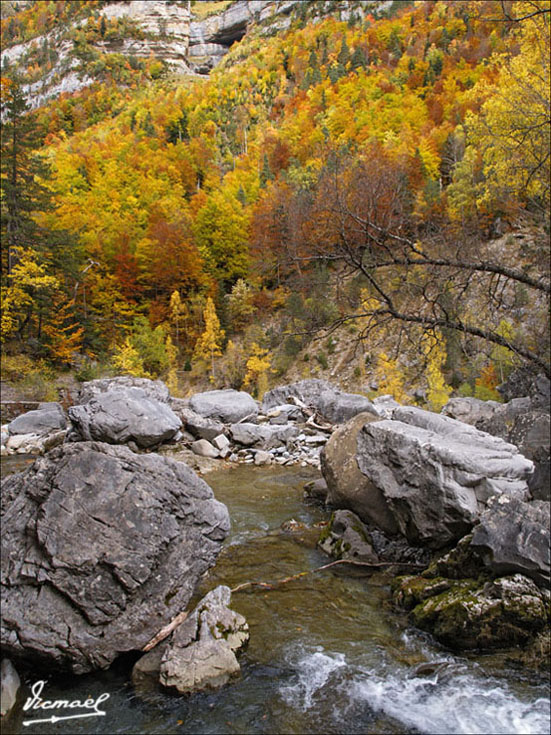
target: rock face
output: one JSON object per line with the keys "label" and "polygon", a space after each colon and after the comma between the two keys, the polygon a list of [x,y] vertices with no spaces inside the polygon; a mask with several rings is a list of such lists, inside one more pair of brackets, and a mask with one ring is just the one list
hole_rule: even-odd
{"label": "rock face", "polygon": [[8,426],[8,431],[10,435],[17,435],[30,434],[43,435],[65,429],[67,425],[65,415],[61,406],[59,403],[43,403],[38,409],[30,411],[19,416],[10,422]]}
{"label": "rock face", "polygon": [[[532,463],[517,452],[517,448],[461,422],[412,407],[402,407],[394,410],[393,419],[363,423],[357,434],[356,462],[359,469],[366,479],[363,485],[354,485],[349,496],[345,482],[339,482],[339,473],[346,468],[337,452],[332,458],[326,447],[322,470],[329,486],[337,487],[341,499],[364,520],[377,524],[383,531],[392,532],[391,528],[383,525],[385,517],[391,516],[399,532],[413,545],[426,545],[432,548],[439,548],[458,540],[469,531],[493,495],[506,494],[524,501],[529,498],[527,480],[533,468]],[[376,497],[379,521],[375,518],[370,509],[372,495]]]}
{"label": "rock face", "polygon": [[373,523],[377,527],[390,534],[398,533],[398,525],[388,507],[383,492],[360,471],[357,460],[357,446],[358,434],[365,424],[378,420],[371,414],[362,413],[335,431],[320,454],[321,469],[328,488],[326,503],[334,508],[347,508],[358,514],[362,520]]}
{"label": "rock face", "polygon": [[326,419],[334,424],[341,424],[358,414],[364,412],[368,412],[378,417],[377,411],[369,399],[359,394],[344,393],[327,381],[316,379],[308,379],[273,389],[265,394],[262,405],[263,412],[267,412],[280,404],[285,404],[291,396],[307,406],[317,411]]}
{"label": "rock face", "polygon": [[74,406],[69,409],[69,415],[74,429],[82,439],[101,441],[113,444],[118,444],[134,441],[141,449],[157,445],[174,437],[181,427],[181,421],[167,405],[149,397],[143,389],[135,387],[125,388],[118,386],[90,398],[84,405]]}
{"label": "rock face", "polygon": [[501,496],[481,515],[479,524],[474,528],[471,546],[482,559],[484,564],[496,575],[518,572],[531,578],[541,586],[548,586],[550,579],[550,502],[534,501],[527,503]]}
{"label": "rock face", "polygon": [[226,684],[230,678],[239,673],[240,667],[235,654],[247,641],[249,637],[248,626],[244,617],[229,609],[231,593],[227,586],[219,586],[207,594],[201,601],[190,616],[176,629],[162,657],[159,680],[165,687],[174,687],[181,693],[189,693],[206,689],[216,689]]}
{"label": "rock face", "polygon": [[154,634],[187,605],[198,579],[214,562],[230,526],[226,507],[214,499],[211,489],[185,465],[156,455],[134,455],[128,448],[85,442],[61,446],[35,462],[26,472],[8,477],[3,483],[2,506],[2,646],[11,657],[36,657],[52,667],[70,668],[77,674],[109,666],[119,653],[142,648]]}
{"label": "rock face", "polygon": [[240,421],[246,417],[258,415],[258,404],[248,393],[231,389],[225,390],[214,390],[196,394],[190,399],[189,404],[191,410],[203,417],[217,420],[223,423],[234,423]]}

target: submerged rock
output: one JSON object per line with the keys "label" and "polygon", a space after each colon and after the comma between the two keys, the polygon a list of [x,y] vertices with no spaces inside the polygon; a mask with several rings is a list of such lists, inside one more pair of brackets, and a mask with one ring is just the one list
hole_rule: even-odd
{"label": "submerged rock", "polygon": [[84,442],[63,445],[36,461],[27,471],[4,479],[2,487],[2,564],[1,573],[2,619],[1,633],[3,649],[12,657],[38,658],[48,665],[81,673],[109,666],[120,653],[141,649],[177,612],[185,608],[201,575],[213,564],[230,527],[227,507],[215,500],[211,488],[185,465],[157,455],[135,455],[127,448],[98,443]]}
{"label": "submerged rock", "polygon": [[172,439],[182,426],[182,422],[166,404],[149,397],[143,389],[135,387],[123,388],[116,387],[90,398],[84,405],[74,406],[69,409],[69,414],[74,430],[72,438],[77,438],[74,433],[84,440],[106,442],[112,444],[121,444],[133,441],[141,448],[151,447]]}
{"label": "submerged rock", "polygon": [[236,655],[237,651],[244,646],[249,637],[248,624],[243,616],[229,609],[231,590],[225,586],[218,586],[204,597],[192,613],[175,631],[162,656],[159,680],[162,685],[175,688],[181,693],[189,693],[206,689],[216,689],[226,684],[231,678],[239,673],[240,668]]}

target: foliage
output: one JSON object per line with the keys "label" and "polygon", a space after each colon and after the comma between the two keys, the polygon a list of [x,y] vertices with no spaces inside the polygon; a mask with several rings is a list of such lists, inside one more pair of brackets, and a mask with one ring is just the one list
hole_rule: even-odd
{"label": "foliage", "polygon": [[222,355],[222,344],[225,334],[224,330],[220,327],[220,323],[212,299],[208,297],[206,303],[205,309],[203,313],[204,331],[198,339],[193,354],[193,359],[204,361],[207,365],[210,364],[211,373],[210,376],[211,381],[215,380],[214,365],[214,358]]}
{"label": "foliage", "polygon": [[427,396],[427,400],[430,405],[432,410],[439,412],[444,405],[449,399],[452,392],[452,387],[448,386],[442,373],[442,369],[446,361],[446,350],[441,334],[437,331],[435,334],[427,333],[423,336],[423,347],[427,363],[426,371],[425,372],[428,385]]}

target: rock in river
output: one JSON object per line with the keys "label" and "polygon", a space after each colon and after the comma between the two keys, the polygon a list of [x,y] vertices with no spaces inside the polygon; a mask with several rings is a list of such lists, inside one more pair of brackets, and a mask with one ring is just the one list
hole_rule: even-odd
{"label": "rock in river", "polygon": [[192,613],[175,631],[164,653],[160,667],[160,683],[168,687],[174,687],[181,693],[188,693],[204,689],[215,689],[227,683],[229,679],[239,673],[240,667],[235,654],[249,639],[248,623],[243,616],[229,609],[231,593],[227,586],[218,586],[204,597]]}
{"label": "rock in river", "polygon": [[73,669],[77,674],[109,666],[119,653],[140,649],[188,603],[199,577],[213,564],[230,527],[227,507],[215,500],[210,487],[185,465],[154,454],[136,456],[128,448],[88,442],[60,446],[35,462],[27,471],[5,478],[2,489],[2,564],[1,571],[2,623],[1,632],[3,649],[13,658],[39,658],[47,665]]}
{"label": "rock in river", "polygon": [[148,396],[142,388],[132,387],[116,387],[90,398],[84,405],[74,406],[69,409],[69,414],[73,427],[78,435],[85,440],[94,440],[117,444],[134,441],[141,449],[157,445],[174,437],[182,425],[181,421],[168,405]]}
{"label": "rock in river", "polygon": [[[354,460],[346,459],[335,445],[339,438],[334,434],[326,448],[322,463],[324,476],[330,489],[327,500],[337,507],[346,507],[358,513],[361,518],[389,533],[394,531],[392,524],[411,544],[441,548],[458,540],[471,529],[492,496],[504,494],[522,500],[530,498],[527,482],[534,465],[517,451],[516,447],[462,422],[413,407],[394,408],[393,418],[370,422],[359,417],[342,427],[340,440],[350,443],[347,434],[348,428],[355,446],[348,449]],[[348,484],[339,480],[346,471],[354,480]]]}

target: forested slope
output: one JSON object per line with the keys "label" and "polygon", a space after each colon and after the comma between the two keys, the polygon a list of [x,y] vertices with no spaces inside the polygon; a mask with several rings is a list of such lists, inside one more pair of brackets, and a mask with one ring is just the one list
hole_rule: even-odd
{"label": "forested slope", "polygon": [[[58,366],[109,361],[118,370],[165,377],[185,390],[185,375],[209,375],[213,384],[245,385],[259,392],[312,353],[318,358],[302,365],[303,374],[324,373],[335,358],[335,340],[362,338],[361,349],[350,356],[358,382],[371,375],[381,391],[400,393],[410,385],[423,385],[433,406],[443,403],[453,386],[488,397],[509,370],[521,361],[549,373],[548,297],[549,135],[549,10],[547,2],[488,2],[394,3],[389,18],[351,15],[346,22],[331,14],[313,21],[299,9],[288,31],[269,37],[251,30],[206,79],[163,74],[152,59],[133,70],[130,61],[119,62],[125,73],[108,74],[96,85],[26,115],[14,69],[2,79],[2,133],[3,337],[7,354],[23,353]],[[338,326],[336,334],[308,349],[312,333]]]}

